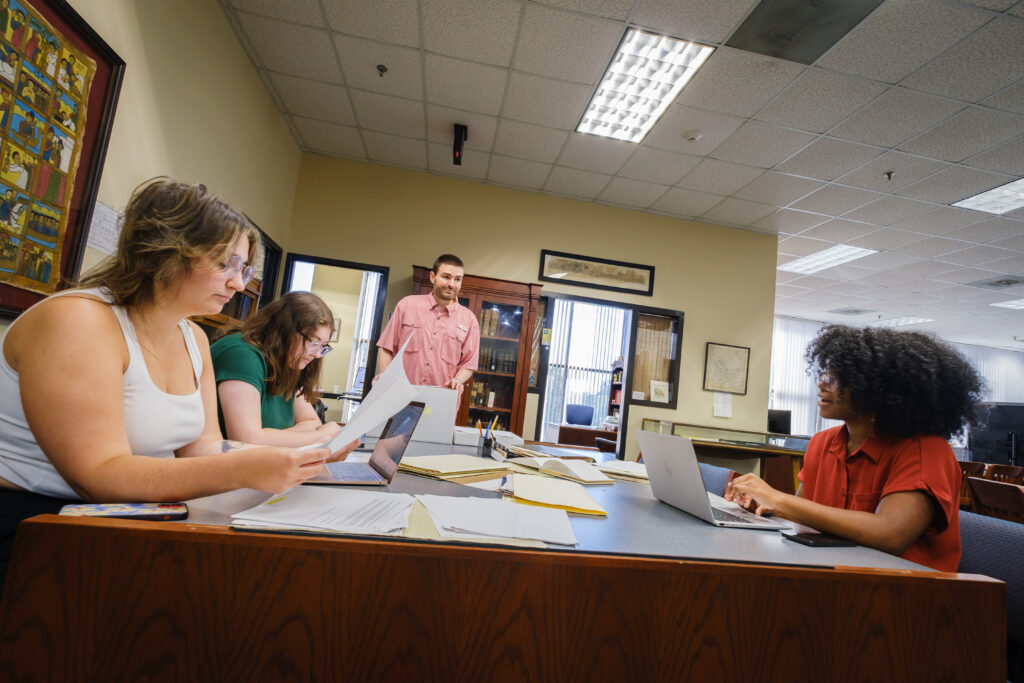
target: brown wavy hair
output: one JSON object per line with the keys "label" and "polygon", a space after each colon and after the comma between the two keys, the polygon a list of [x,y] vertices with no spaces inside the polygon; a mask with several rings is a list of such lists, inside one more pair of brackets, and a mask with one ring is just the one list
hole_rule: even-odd
{"label": "brown wavy hair", "polygon": [[292,351],[296,333],[311,337],[319,327],[326,326],[334,333],[334,320],[331,310],[321,298],[309,292],[289,292],[263,307],[240,324],[236,323],[221,330],[220,337],[233,332],[240,332],[244,340],[258,348],[262,353],[267,366],[266,384],[269,392],[287,399],[299,392],[309,403],[314,403],[319,397],[316,387],[320,384],[322,369],[322,358],[316,358],[301,370],[294,367],[295,358]]}
{"label": "brown wavy hair", "polygon": [[216,262],[225,259],[242,236],[248,238],[250,263],[260,242],[258,232],[247,217],[210,192],[201,184],[187,185],[161,176],[143,183],[135,189],[127,205],[116,252],[78,282],[80,287],[105,287],[111,291],[115,305],[136,307],[152,303],[158,290],[173,290],[196,267],[206,258]]}

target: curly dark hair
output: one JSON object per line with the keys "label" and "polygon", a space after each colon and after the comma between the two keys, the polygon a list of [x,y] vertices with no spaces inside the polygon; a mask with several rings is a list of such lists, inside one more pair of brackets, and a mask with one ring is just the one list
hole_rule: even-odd
{"label": "curly dark hair", "polygon": [[884,328],[855,328],[837,325],[823,327],[808,347],[806,354],[810,373],[827,374],[835,380],[840,389],[848,389],[852,409],[875,415],[876,430],[895,436],[938,435],[946,439],[957,433],[967,424],[976,424],[983,383],[975,369],[951,347],[929,335],[917,332],[902,332]]}

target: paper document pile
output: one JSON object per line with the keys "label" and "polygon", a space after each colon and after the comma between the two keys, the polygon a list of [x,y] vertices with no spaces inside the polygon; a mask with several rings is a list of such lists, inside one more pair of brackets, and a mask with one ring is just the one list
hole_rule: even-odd
{"label": "paper document pile", "polygon": [[565,512],[560,510],[537,508],[513,505],[498,499],[450,497],[430,495],[417,495],[416,499],[424,505],[441,536],[447,538],[476,539],[491,537],[533,539],[563,545],[576,545],[577,541]]}
{"label": "paper document pile", "polygon": [[603,472],[626,479],[648,481],[647,469],[643,463],[628,461],[613,460],[598,464],[596,468]]}
{"label": "paper document pile", "polygon": [[232,516],[233,525],[263,528],[291,529],[374,535],[400,535],[407,525],[414,498],[406,494],[377,492],[324,487],[298,486],[284,493],[273,496],[260,505]]}
{"label": "paper document pile", "polygon": [[579,483],[537,475],[512,474],[510,488],[515,501],[529,504],[557,508],[575,513],[602,516],[607,516],[606,512],[584,489]]}
{"label": "paper document pile", "polygon": [[439,479],[452,479],[470,476],[490,474],[498,478],[507,471],[506,465],[492,460],[464,454],[452,454],[448,455],[416,456],[406,456],[399,465],[399,470]]}

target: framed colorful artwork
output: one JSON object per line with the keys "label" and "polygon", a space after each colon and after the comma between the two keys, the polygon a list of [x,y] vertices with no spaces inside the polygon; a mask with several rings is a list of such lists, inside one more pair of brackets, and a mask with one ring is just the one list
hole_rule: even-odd
{"label": "framed colorful artwork", "polygon": [[70,283],[78,275],[125,66],[124,62],[64,0],[0,0],[0,314],[14,315]]}

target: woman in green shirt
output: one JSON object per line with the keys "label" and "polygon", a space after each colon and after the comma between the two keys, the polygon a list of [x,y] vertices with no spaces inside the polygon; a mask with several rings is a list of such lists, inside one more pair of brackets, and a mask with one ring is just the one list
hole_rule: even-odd
{"label": "woman in green shirt", "polygon": [[328,342],[334,331],[332,312],[319,296],[306,292],[291,292],[265,306],[239,326],[228,329],[226,334],[211,346],[219,403],[219,416],[222,428],[229,439],[261,444],[293,447],[322,442],[332,437],[341,430],[335,422],[321,423],[312,405],[316,401],[322,366],[321,358],[332,350]]}

